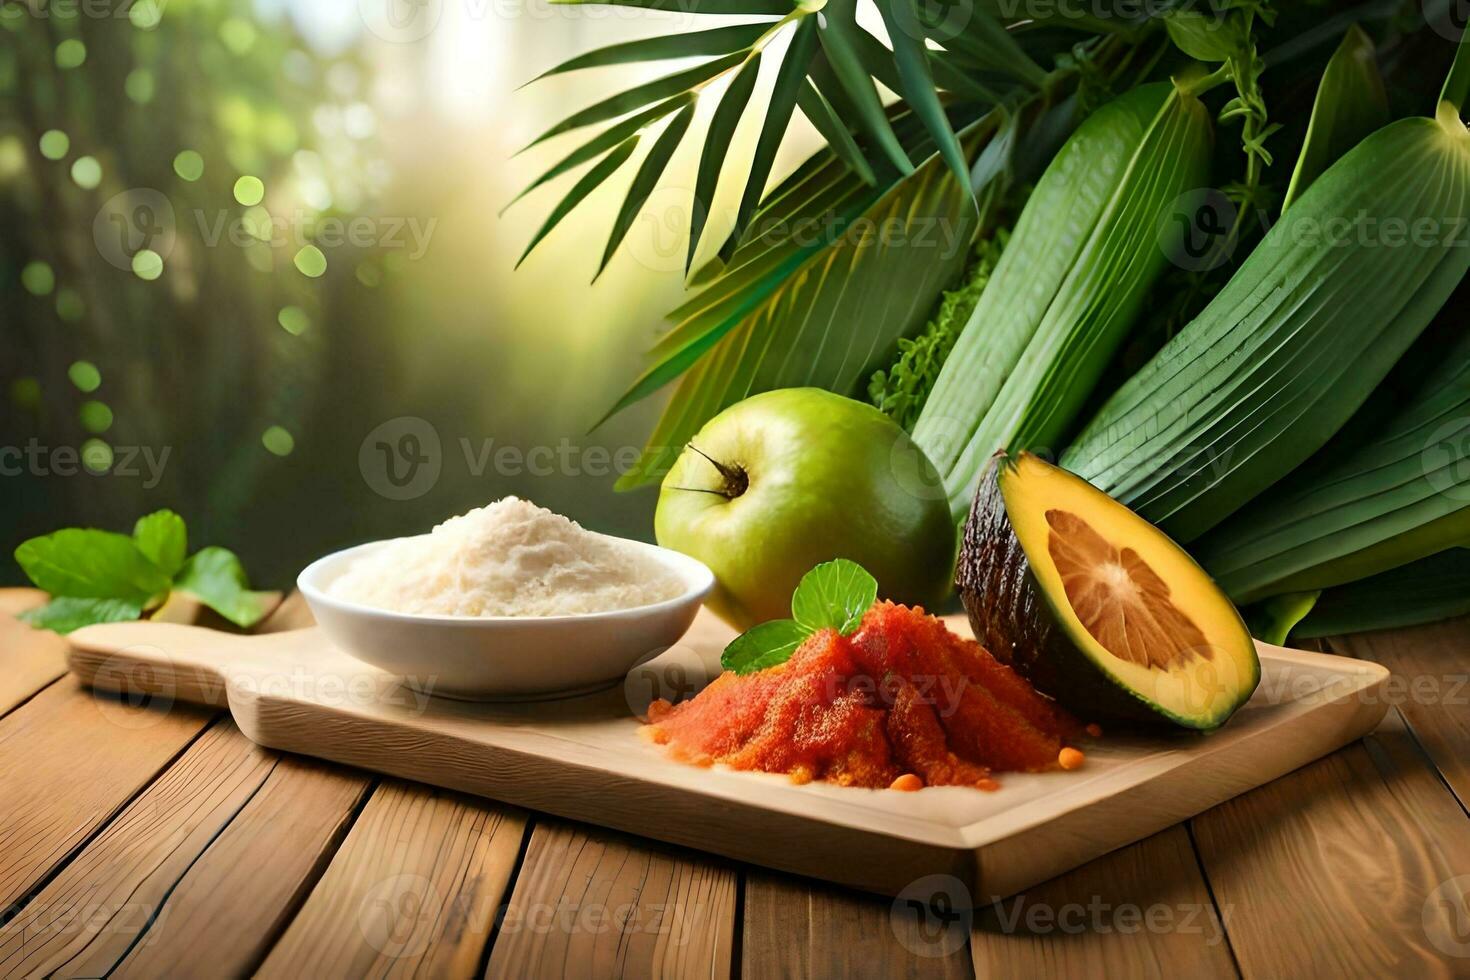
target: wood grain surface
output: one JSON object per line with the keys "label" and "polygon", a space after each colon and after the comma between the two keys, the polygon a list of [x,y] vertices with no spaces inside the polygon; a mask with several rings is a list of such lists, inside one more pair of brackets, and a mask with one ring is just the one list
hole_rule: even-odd
{"label": "wood grain surface", "polygon": [[258,977],[323,977],[470,976],[477,972],[520,855],[528,820],[524,812],[422,786],[390,780],[379,785],[312,893],[259,972]]}
{"label": "wood grain surface", "polygon": [[1423,748],[1455,793],[1463,806],[1470,810],[1470,620],[1463,619],[1394,631],[1381,631],[1330,640],[1334,652],[1375,661],[1387,667],[1395,676],[1386,695],[1411,728]]}
{"label": "wood grain surface", "polygon": [[110,975],[114,978],[244,976],[260,964],[334,854],[372,782],[366,775],[291,756],[277,756],[268,776],[237,815],[196,860],[168,896],[147,934]]}
{"label": "wood grain surface", "polygon": [[51,632],[36,630],[14,617],[16,613],[41,605],[46,599],[45,593],[32,589],[0,590],[6,600],[0,606],[0,718],[66,672],[65,656],[67,645],[63,638]]}
{"label": "wood grain surface", "polygon": [[501,922],[486,975],[493,977],[551,977],[568,978],[719,977],[730,976],[738,881],[733,868],[695,855],[654,847],[611,832],[555,821],[536,825],[512,897]]}
{"label": "wood grain surface", "polygon": [[955,911],[952,902],[934,902],[930,893],[917,905],[854,893],[824,883],[754,871],[746,875],[742,937],[742,974],[752,977],[910,977],[967,978],[973,975],[966,949],[969,915]]}
{"label": "wood grain surface", "polygon": [[[1265,978],[1470,976],[1470,820],[1464,808],[1467,710],[1453,690],[1470,644],[1470,623],[1461,622],[1334,641],[1333,649],[1377,660],[1395,670],[1394,709],[1373,736],[1208,812],[969,916],[934,901],[899,903],[418,786],[277,755],[252,745],[225,719],[175,704],[134,707],[37,674],[0,726],[0,975],[301,976],[683,976],[1231,977]],[[5,611],[37,598],[0,590],[0,658],[44,634],[8,631]],[[266,625],[279,629],[310,625],[301,602],[287,599]],[[402,899],[404,875],[440,904]]]}
{"label": "wood grain surface", "polygon": [[641,736],[626,687],[551,702],[469,703],[429,697],[335,647],[316,629],[242,637],[174,623],[117,623],[89,627],[73,635],[69,664],[80,677],[225,704],[243,733],[264,745],[456,790],[891,896],[926,874],[951,874],[988,895],[1007,896],[1160,830],[1314,759],[1369,731],[1385,709],[1369,693],[1389,676],[1383,668],[1349,659],[1262,647],[1263,692],[1223,730],[1208,737],[1121,737],[1092,747],[1082,772],[1004,773],[999,794],[943,786],[919,795],[798,785],[778,776],[674,764]]}
{"label": "wood grain surface", "polygon": [[1332,975],[1338,977],[1449,977],[1470,970],[1470,959],[1455,963],[1434,940],[1454,937],[1470,951],[1463,904],[1442,900],[1447,881],[1470,875],[1470,823],[1396,713],[1389,715],[1378,732],[1359,743],[1199,816],[1192,825],[1213,894],[1225,918],[1242,973],[1248,978]]}
{"label": "wood grain surface", "polygon": [[274,757],[244,738],[227,718],[212,726],[130,804],[0,931],[0,975],[102,976],[114,968],[160,917],[165,903],[181,879],[261,787],[274,766]]}
{"label": "wood grain surface", "polygon": [[213,711],[188,705],[131,705],[110,695],[96,694],[67,677],[50,685],[0,720],[0,910],[8,910],[64,863],[193,741],[213,717]]}
{"label": "wood grain surface", "polygon": [[977,977],[1029,977],[1033,976],[1163,978],[1231,978],[1237,976],[1229,941],[1185,827],[1180,825],[1101,858],[981,912],[970,942]]}

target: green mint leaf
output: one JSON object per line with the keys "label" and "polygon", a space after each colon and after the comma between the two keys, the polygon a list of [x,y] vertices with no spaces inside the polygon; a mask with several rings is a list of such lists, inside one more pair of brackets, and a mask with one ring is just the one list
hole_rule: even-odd
{"label": "green mint leaf", "polygon": [[201,602],[237,626],[247,629],[261,620],[269,608],[268,599],[264,594],[250,591],[245,572],[238,558],[230,551],[221,547],[206,547],[193,555],[183,566],[174,582],[174,587],[179,591],[191,594]]}
{"label": "green mint leaf", "polygon": [[746,674],[784,663],[813,631],[792,620],[775,620],[758,625],[747,631],[728,644],[721,657],[721,666],[738,674]]}
{"label": "green mint leaf", "polygon": [[55,597],[118,599],[146,607],[154,598],[167,593],[171,584],[170,577],[141,551],[133,539],[125,535],[93,529],[70,528],[24,541],[15,551],[16,560],[35,585]]}
{"label": "green mint leaf", "polygon": [[792,598],[792,611],[795,621],[811,632],[832,627],[844,635],[856,630],[864,614],[875,602],[877,595],[877,581],[857,563],[844,559],[836,559],[816,566],[802,578]]}
{"label": "green mint leaf", "polygon": [[185,522],[179,515],[170,510],[163,509],[143,517],[136,522],[133,533],[133,540],[145,556],[172,578],[182,566],[186,558],[187,538]]}
{"label": "green mint leaf", "polygon": [[18,617],[36,628],[65,634],[84,626],[102,623],[136,620],[142,613],[142,604],[125,600],[112,599],[61,597],[52,600],[44,606],[24,611]]}

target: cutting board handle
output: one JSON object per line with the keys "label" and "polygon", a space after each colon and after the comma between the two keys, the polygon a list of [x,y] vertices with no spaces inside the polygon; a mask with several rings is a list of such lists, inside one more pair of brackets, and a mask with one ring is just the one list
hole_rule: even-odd
{"label": "cutting board handle", "polygon": [[68,667],[82,682],[100,690],[117,692],[131,698],[144,697],[165,698],[218,707],[227,707],[227,683],[230,670],[255,661],[258,653],[247,638],[198,626],[142,621],[91,625],[69,634]]}

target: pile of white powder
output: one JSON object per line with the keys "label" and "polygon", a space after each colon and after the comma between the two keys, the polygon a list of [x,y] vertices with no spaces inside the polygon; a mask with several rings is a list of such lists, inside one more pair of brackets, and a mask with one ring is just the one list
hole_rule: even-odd
{"label": "pile of white powder", "polygon": [[563,516],[512,496],[443,522],[428,534],[398,540],[359,559],[328,590],[335,598],[397,612],[444,615],[537,617],[610,611],[651,604],[678,596],[684,589],[680,580],[648,553],[630,544],[588,531]]}

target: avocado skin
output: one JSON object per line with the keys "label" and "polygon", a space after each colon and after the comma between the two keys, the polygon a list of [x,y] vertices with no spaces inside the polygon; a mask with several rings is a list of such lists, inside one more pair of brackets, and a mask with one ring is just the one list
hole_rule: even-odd
{"label": "avocado skin", "polygon": [[1068,636],[1045,597],[1007,513],[998,480],[1005,459],[999,455],[992,462],[976,494],[964,528],[956,572],[956,586],[977,639],[991,654],[1023,675],[1039,691],[1051,697],[1082,720],[1177,729],[1181,727],[1097,667]]}

